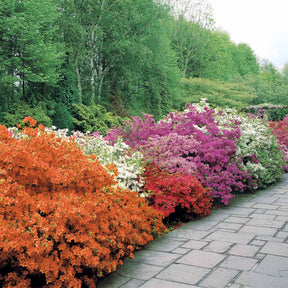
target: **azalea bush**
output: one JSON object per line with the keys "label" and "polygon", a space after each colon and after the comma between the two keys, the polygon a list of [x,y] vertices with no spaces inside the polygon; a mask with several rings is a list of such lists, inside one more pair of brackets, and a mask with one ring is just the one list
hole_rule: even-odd
{"label": "azalea bush", "polygon": [[[143,183],[141,176],[144,170],[143,157],[142,153],[138,151],[132,151],[128,145],[120,138],[111,146],[108,141],[104,139],[100,132],[96,132],[90,133],[89,131],[85,133],[78,131],[73,131],[69,137],[68,133],[68,129],[57,129],[54,125],[49,128],[45,128],[46,133],[53,133],[59,137],[68,141],[74,141],[81,149],[85,154],[89,155],[94,154],[102,165],[110,172],[114,172],[110,168],[110,164],[116,165],[117,173],[113,175],[118,179],[118,185],[122,188],[140,192]],[[14,138],[18,139],[27,137],[16,126],[8,129],[12,134]]]}
{"label": "azalea bush", "polygon": [[238,114],[236,110],[230,109],[211,109],[204,99],[199,104],[187,105],[185,112],[172,112],[163,120],[156,122],[151,115],[143,115],[143,118],[133,117],[131,121],[127,121],[123,127],[109,130],[105,139],[114,144],[120,136],[127,144],[140,150],[143,154],[147,163],[154,163],[167,172],[190,174],[197,176],[205,187],[211,188],[211,196],[225,204],[229,203],[235,193],[267,186],[280,178],[283,172],[283,154],[279,149],[278,141],[271,133],[267,120],[247,114]]}
{"label": "azalea bush", "polygon": [[279,122],[274,121],[270,121],[269,123],[271,128],[272,128],[272,133],[276,136],[278,141],[279,141],[280,150],[282,151],[284,155],[285,165],[285,171],[288,172],[288,115],[285,117],[284,117],[282,121],[277,121]]}
{"label": "azalea bush", "polygon": [[155,135],[149,137],[146,144],[139,147],[144,156],[144,161],[147,163],[154,163],[160,167],[164,171],[171,173],[196,174],[197,166],[195,161],[195,157],[198,153],[198,150],[201,144],[190,135],[180,135],[174,132],[163,136]]}
{"label": "azalea bush", "polygon": [[[4,126],[0,125],[0,255],[0,287],[7,287],[84,287],[96,287],[97,278],[102,277],[115,270],[125,257],[129,256],[133,257],[133,251],[141,247],[158,235],[164,233],[166,229],[162,222],[163,214],[154,210],[135,192],[119,188],[115,179],[100,163],[94,155],[85,155],[74,141],[66,141],[52,133],[45,132],[45,127],[40,124],[38,128],[24,127],[20,139],[13,138],[10,131]],[[30,118],[23,120],[29,126],[35,126],[37,122]]]}
{"label": "azalea bush", "polygon": [[250,114],[239,114],[236,110],[230,109],[225,109],[220,111],[216,114],[216,118],[219,124],[226,127],[235,125],[231,124],[236,120],[241,131],[241,135],[237,142],[237,155],[243,168],[247,173],[246,178],[243,180],[246,185],[247,189],[256,189],[266,187],[281,178],[282,174],[283,174],[284,156],[281,150],[279,150],[279,144],[276,138],[272,133],[267,120],[261,111],[258,116]]}
{"label": "azalea bush", "polygon": [[[117,141],[118,137],[122,137],[125,142],[133,147],[138,147],[149,161],[153,161],[168,172],[179,172],[191,173],[198,177],[205,187],[210,188],[213,199],[218,199],[225,204],[228,204],[233,196],[231,191],[236,190],[242,191],[245,187],[242,180],[247,174],[238,163],[238,157],[236,157],[236,143],[242,133],[236,123],[234,129],[219,128],[214,115],[214,110],[204,106],[201,111],[191,105],[187,105],[187,109],[182,113],[177,112],[171,113],[163,120],[156,123],[152,116],[144,115],[143,120],[139,117],[135,117],[123,127],[109,130],[107,134],[106,139],[113,142]],[[163,155],[165,148],[168,151]]]}
{"label": "azalea bush", "polygon": [[270,121],[269,123],[271,128],[273,129],[273,133],[277,138],[279,142],[287,147],[288,147],[288,115],[281,121],[277,121],[279,122],[274,121]]}
{"label": "azalea bush", "polygon": [[209,190],[204,188],[203,186],[197,178],[191,175],[187,175],[179,173],[169,173],[162,170],[155,164],[148,164],[145,170],[144,177],[145,181],[144,190],[147,194],[147,198],[152,206],[157,210],[163,212],[166,218],[175,212],[177,208],[180,208],[181,214],[185,214],[204,217],[210,214],[212,207],[212,200]]}

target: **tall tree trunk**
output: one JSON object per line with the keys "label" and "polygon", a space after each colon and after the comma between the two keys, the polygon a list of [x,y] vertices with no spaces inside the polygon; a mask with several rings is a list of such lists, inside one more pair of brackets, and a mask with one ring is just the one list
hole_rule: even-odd
{"label": "tall tree trunk", "polygon": [[79,96],[80,103],[82,103],[82,92],[81,77],[79,69],[79,60],[77,54],[75,57],[75,69],[76,77],[77,85]]}

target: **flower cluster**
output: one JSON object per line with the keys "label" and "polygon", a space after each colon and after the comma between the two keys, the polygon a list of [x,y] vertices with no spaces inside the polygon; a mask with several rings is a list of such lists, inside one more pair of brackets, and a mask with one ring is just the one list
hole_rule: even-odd
{"label": "flower cluster", "polygon": [[[45,128],[45,132],[54,134],[58,137],[67,141],[74,141],[86,155],[94,154],[102,165],[110,172],[113,172],[118,181],[119,186],[124,189],[128,189],[139,192],[143,184],[141,176],[144,170],[142,153],[138,151],[132,151],[128,145],[119,137],[114,145],[110,145],[108,141],[104,139],[100,133],[95,132],[90,134],[89,131],[85,133],[78,131],[73,131],[71,136],[68,136],[68,129],[57,129],[53,126],[49,128]],[[20,131],[17,127],[13,127],[8,129],[13,137],[13,138],[18,139],[28,137]],[[111,169],[111,164],[115,166],[118,169]]]}
{"label": "flower cluster", "polygon": [[243,168],[247,173],[246,179],[244,179],[248,189],[255,189],[265,187],[270,184],[273,183],[280,178],[283,172],[283,155],[281,151],[279,151],[279,144],[275,136],[272,134],[267,121],[263,115],[263,111],[260,111],[257,116],[253,115],[239,114],[233,109],[226,109],[216,114],[217,121],[223,125],[228,126],[233,126],[236,119],[241,131],[241,135],[237,142],[237,153],[236,153]]}
{"label": "flower cluster", "polygon": [[96,155],[100,163],[106,167],[110,167],[109,164],[114,164],[117,169],[117,173],[116,177],[118,181],[118,185],[122,188],[137,191],[139,192],[143,183],[142,182],[140,177],[143,172],[143,155],[138,151],[131,151],[130,147],[119,138],[113,146],[109,145],[108,141],[104,140],[103,136],[97,133],[89,134],[89,132],[85,134],[81,132],[77,131],[72,133],[72,138],[78,145],[85,154],[92,154]]}
{"label": "flower cluster", "polygon": [[282,151],[284,155],[285,165],[285,171],[288,172],[288,116],[285,116],[282,121],[274,122],[275,121],[271,121],[269,122],[271,129],[272,127],[272,132],[277,138],[279,142],[280,150]]}
{"label": "flower cluster", "polygon": [[210,188],[213,198],[218,199],[225,204],[229,203],[234,193],[266,186],[274,182],[282,176],[283,154],[279,152],[279,146],[276,138],[272,134],[267,122],[263,119],[236,113],[234,109],[219,110],[210,108],[204,99],[200,104],[187,105],[186,109],[183,113],[177,112],[171,113],[163,120],[156,122],[151,115],[143,115],[143,119],[135,116],[122,127],[109,130],[105,139],[113,143],[120,137],[128,144],[142,152],[146,163],[154,163],[167,172],[189,174],[197,176],[205,187]]}
{"label": "flower cluster", "polygon": [[43,127],[34,128],[30,127],[24,127],[20,139],[14,139],[11,134],[5,126],[0,125],[0,252],[0,287],[76,287],[96,287],[97,279],[115,270],[125,257],[129,256],[133,257],[133,251],[139,248],[152,240],[154,236],[165,232],[165,227],[162,222],[163,214],[152,209],[137,193],[117,187],[113,176],[109,174],[97,159],[95,155],[85,155],[74,141],[67,141],[55,136],[53,132],[47,133]]}
{"label": "flower cluster", "polygon": [[190,214],[198,216],[206,216],[210,214],[212,206],[212,200],[209,190],[204,188],[197,178],[191,175],[188,175],[177,173],[172,174],[161,170],[156,164],[149,164],[146,168],[144,175],[145,182],[144,191],[147,191],[149,196],[147,198],[152,206],[157,210],[163,212],[165,217],[168,217],[169,215],[174,213],[176,208],[181,208],[182,214]]}

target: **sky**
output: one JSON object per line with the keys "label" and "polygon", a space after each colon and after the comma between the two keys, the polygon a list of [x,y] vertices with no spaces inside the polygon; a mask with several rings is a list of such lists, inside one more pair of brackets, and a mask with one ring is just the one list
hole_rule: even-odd
{"label": "sky", "polygon": [[288,64],[288,0],[207,0],[207,2],[211,4],[216,27],[228,32],[231,40],[237,44],[242,43],[248,44],[260,59],[266,59],[279,69],[282,69],[285,64]]}

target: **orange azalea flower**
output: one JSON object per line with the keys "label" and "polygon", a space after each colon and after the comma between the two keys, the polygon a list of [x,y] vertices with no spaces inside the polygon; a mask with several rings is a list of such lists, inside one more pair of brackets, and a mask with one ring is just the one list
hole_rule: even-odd
{"label": "orange azalea flower", "polygon": [[29,115],[27,118],[26,116],[23,120],[23,123],[26,124],[28,122],[30,125],[30,127],[35,127],[37,123],[37,121],[31,117]]}

